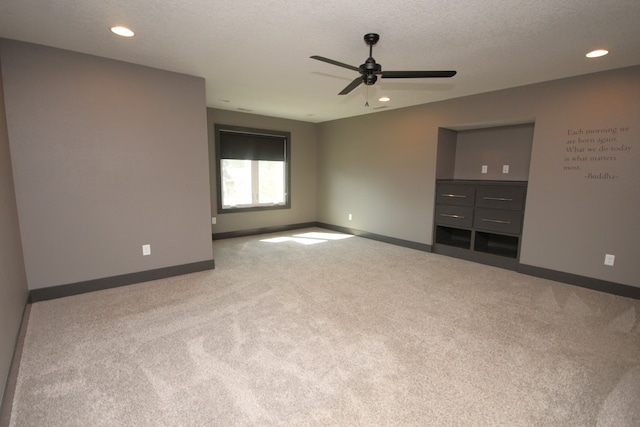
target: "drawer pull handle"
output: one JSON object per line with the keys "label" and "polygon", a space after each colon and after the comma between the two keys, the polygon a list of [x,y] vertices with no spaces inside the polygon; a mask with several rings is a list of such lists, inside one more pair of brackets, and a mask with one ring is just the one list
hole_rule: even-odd
{"label": "drawer pull handle", "polygon": [[464,198],[468,197],[466,195],[450,194],[442,194],[443,197],[458,198]]}
{"label": "drawer pull handle", "polygon": [[440,216],[445,217],[454,218],[463,219],[466,217],[462,215],[444,214],[440,214]]}
{"label": "drawer pull handle", "polygon": [[511,198],[493,197],[483,197],[484,200],[501,201],[513,201],[513,199]]}
{"label": "drawer pull handle", "polygon": [[490,219],[481,218],[481,221],[489,222],[493,223],[504,224],[511,224],[511,221],[506,221]]}

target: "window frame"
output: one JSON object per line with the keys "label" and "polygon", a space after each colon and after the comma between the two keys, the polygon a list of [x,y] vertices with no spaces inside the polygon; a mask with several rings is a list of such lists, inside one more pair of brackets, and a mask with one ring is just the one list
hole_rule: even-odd
{"label": "window frame", "polygon": [[[282,131],[262,129],[228,125],[219,124],[215,124],[215,146],[216,172],[217,214],[263,211],[286,209],[291,209],[291,133],[287,131]],[[245,134],[253,136],[257,136],[282,138],[284,140],[285,186],[284,192],[285,200],[284,204],[260,206],[246,206],[224,207],[222,203],[222,197],[221,134],[226,132],[231,133]]]}

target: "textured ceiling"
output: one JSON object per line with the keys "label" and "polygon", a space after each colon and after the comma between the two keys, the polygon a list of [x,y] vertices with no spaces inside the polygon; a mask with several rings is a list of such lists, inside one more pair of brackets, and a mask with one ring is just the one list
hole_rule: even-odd
{"label": "textured ceiling", "polygon": [[[477,0],[455,1],[429,0],[261,0],[163,0],[0,0],[0,37],[30,42],[72,50],[202,77],[206,78],[207,106],[313,122],[318,122],[392,109],[610,69],[640,64],[640,0]],[[381,37],[372,54],[383,70],[457,70],[459,74],[449,79],[381,79],[373,86],[361,86],[346,96],[336,95],[358,75],[353,71],[310,59],[310,55],[319,55],[356,66],[364,62],[369,53],[362,35],[371,32],[379,33]],[[136,32],[135,38],[127,39],[110,34],[109,27],[124,24]],[[608,48],[611,53],[603,58],[588,60],[583,55],[594,48]],[[382,105],[377,99],[384,94],[392,100]],[[370,107],[363,106],[368,98]]]}

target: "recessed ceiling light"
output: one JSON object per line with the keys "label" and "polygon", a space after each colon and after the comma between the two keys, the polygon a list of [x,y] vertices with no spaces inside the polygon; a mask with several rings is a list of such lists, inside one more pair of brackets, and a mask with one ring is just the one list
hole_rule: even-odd
{"label": "recessed ceiling light", "polygon": [[586,54],[586,57],[589,58],[595,58],[603,56],[608,54],[609,53],[608,50],[600,49],[596,50],[594,50]]}
{"label": "recessed ceiling light", "polygon": [[390,98],[386,96],[384,96],[378,99],[380,100],[378,101],[382,102],[386,102],[390,101]]}
{"label": "recessed ceiling light", "polygon": [[111,31],[116,34],[125,37],[132,37],[134,36],[134,32],[128,28],[121,26],[113,26],[115,27],[111,27]]}

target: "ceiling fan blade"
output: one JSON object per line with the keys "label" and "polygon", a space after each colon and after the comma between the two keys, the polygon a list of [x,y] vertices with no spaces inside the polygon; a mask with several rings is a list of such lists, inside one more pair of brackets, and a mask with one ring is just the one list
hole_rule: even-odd
{"label": "ceiling fan blade", "polygon": [[447,78],[456,75],[456,71],[382,71],[381,76],[383,78]]}
{"label": "ceiling fan blade", "polygon": [[331,64],[342,67],[359,72],[359,68],[354,66],[349,65],[344,63],[320,56],[315,55],[310,57],[310,58],[314,59]]}
{"label": "ceiling fan blade", "polygon": [[349,93],[358,86],[363,83],[362,77],[358,77],[355,79],[346,87],[338,94],[340,95],[345,95]]}

